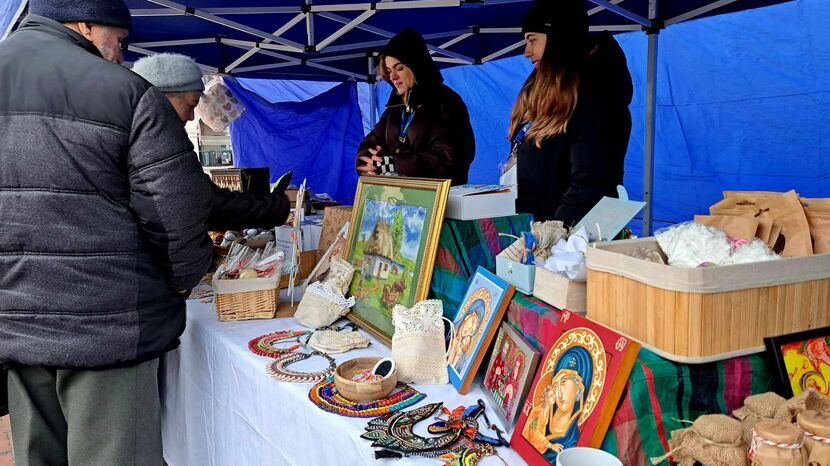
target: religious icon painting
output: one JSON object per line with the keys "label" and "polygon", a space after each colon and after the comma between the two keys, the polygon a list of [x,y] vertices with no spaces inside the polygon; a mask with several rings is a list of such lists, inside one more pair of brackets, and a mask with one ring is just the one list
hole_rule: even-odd
{"label": "religious icon painting", "polygon": [[461,305],[453,322],[454,331],[449,344],[448,361],[449,379],[462,396],[467,393],[489,347],[495,335],[514,292],[514,287],[504,280],[479,265],[469,284]]}
{"label": "religious icon painting", "polygon": [[511,439],[511,445],[530,466],[556,465],[556,458],[564,449],[580,446],[597,448],[601,445],[638,354],[640,344],[607,328],[569,311],[564,311],[556,331],[559,335],[538,366],[535,378],[521,412]]}
{"label": "religious icon painting", "polygon": [[774,363],[778,373],[778,393],[787,398],[800,395],[809,389],[830,397],[830,326],[786,335],[765,338],[765,343],[769,354]]}
{"label": "religious icon painting", "polygon": [[520,334],[507,322],[503,322],[498,332],[482,386],[486,396],[492,401],[491,405],[502,421],[505,428],[509,429],[515,422],[519,408],[523,403],[529,389],[539,358],[539,353],[522,338]]}

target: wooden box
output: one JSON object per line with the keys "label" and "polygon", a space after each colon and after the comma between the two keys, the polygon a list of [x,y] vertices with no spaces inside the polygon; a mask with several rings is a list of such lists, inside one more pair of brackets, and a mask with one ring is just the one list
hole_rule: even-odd
{"label": "wooden box", "polygon": [[213,183],[221,188],[226,188],[233,191],[246,192],[261,194],[268,194],[270,191],[270,168],[236,168],[212,170],[211,177]]}
{"label": "wooden box", "polygon": [[697,268],[680,268],[638,259],[627,254],[642,247],[659,251],[655,238],[598,243],[587,251],[587,317],[630,336],[666,358],[681,362],[704,362],[761,351],[764,347],[763,337],[792,333],[830,325],[830,253],[747,264]]}
{"label": "wooden box", "polygon": [[558,309],[563,310],[567,309],[573,312],[585,316],[587,305],[586,307],[587,283],[568,279],[567,277],[540,266],[536,267],[533,291],[533,295],[544,302],[553,306]]}

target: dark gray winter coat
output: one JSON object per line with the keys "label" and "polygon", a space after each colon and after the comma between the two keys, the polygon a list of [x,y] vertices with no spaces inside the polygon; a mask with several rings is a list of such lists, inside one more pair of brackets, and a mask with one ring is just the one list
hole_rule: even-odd
{"label": "dark gray winter coat", "polygon": [[8,39],[0,43],[0,362],[35,366],[80,368],[125,365],[154,358],[175,345],[185,323],[185,303],[175,290],[190,290],[210,267],[212,245],[206,233],[206,220],[210,211],[210,182],[201,170],[182,125],[162,94],[139,76],[124,67],[104,60],[89,41],[55,21],[32,15]]}

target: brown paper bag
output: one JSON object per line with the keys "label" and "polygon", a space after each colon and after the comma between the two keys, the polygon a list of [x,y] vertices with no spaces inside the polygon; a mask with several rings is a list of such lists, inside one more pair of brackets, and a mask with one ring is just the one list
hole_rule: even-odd
{"label": "brown paper bag", "polygon": [[766,218],[781,226],[781,233],[784,237],[784,244],[782,255],[786,257],[792,257],[812,255],[812,241],[810,235],[810,229],[803,209],[795,190],[779,195],[762,195],[744,194],[729,192],[731,197],[726,198],[709,208],[711,214],[719,214],[724,210],[734,210],[750,214],[754,217]]}
{"label": "brown paper bag", "polygon": [[749,451],[751,466],[807,466],[806,457],[803,445],[803,435],[799,428],[792,424],[784,421],[774,420],[762,420],[757,423],[753,432],[752,442]]}
{"label": "brown paper bag", "polygon": [[804,433],[804,446],[808,456],[810,465],[830,465],[830,413],[821,412],[810,410],[805,410],[798,415],[797,420],[798,425]]}
{"label": "brown paper bag", "polygon": [[830,198],[799,198],[802,204],[805,211],[816,212],[830,212]]}
{"label": "brown paper bag", "polygon": [[717,228],[725,232],[729,236],[735,238],[740,238],[751,242],[755,237],[758,226],[758,221],[753,218],[737,216],[717,215],[710,216],[700,215],[695,215],[693,220],[697,223]]}

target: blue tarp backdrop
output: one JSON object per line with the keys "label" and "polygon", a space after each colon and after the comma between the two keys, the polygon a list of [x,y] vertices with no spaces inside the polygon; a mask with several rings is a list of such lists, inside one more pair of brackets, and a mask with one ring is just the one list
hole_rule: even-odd
{"label": "blue tarp backdrop", "polygon": [[354,167],[354,155],[364,134],[358,102],[356,82],[342,83],[315,97],[301,102],[284,102],[274,103],[250,91],[245,91],[236,79],[229,78],[224,81],[229,89],[238,96],[247,109],[246,113],[231,125],[230,131],[236,165],[243,167],[270,167],[272,183],[288,170],[294,170],[294,180],[298,185],[305,177],[310,188],[317,193],[325,192],[341,202],[351,202],[354,196],[357,177]]}
{"label": "blue tarp backdrop", "polygon": [[[678,24],[660,32],[657,91],[658,102],[654,186],[654,218],[656,227],[687,220],[721,198],[721,190],[796,190],[805,197],[830,197],[830,73],[830,36],[826,35],[830,6],[827,0],[800,0],[793,2]],[[498,179],[498,164],[507,154],[506,128],[509,111],[520,87],[530,70],[529,62],[520,56],[476,66],[463,66],[442,70],[447,83],[463,97],[469,108],[477,140],[477,156],[470,173],[470,182],[492,183]],[[641,33],[624,33],[616,36],[626,54],[636,89],[631,107],[633,126],[627,158],[625,184],[634,199],[642,198],[646,52],[647,38]],[[378,85],[379,113],[388,98],[389,86]],[[341,163],[343,180],[352,175],[352,163]],[[303,158],[306,152],[300,151],[289,157]],[[342,160],[353,158],[353,152],[342,155]]]}

